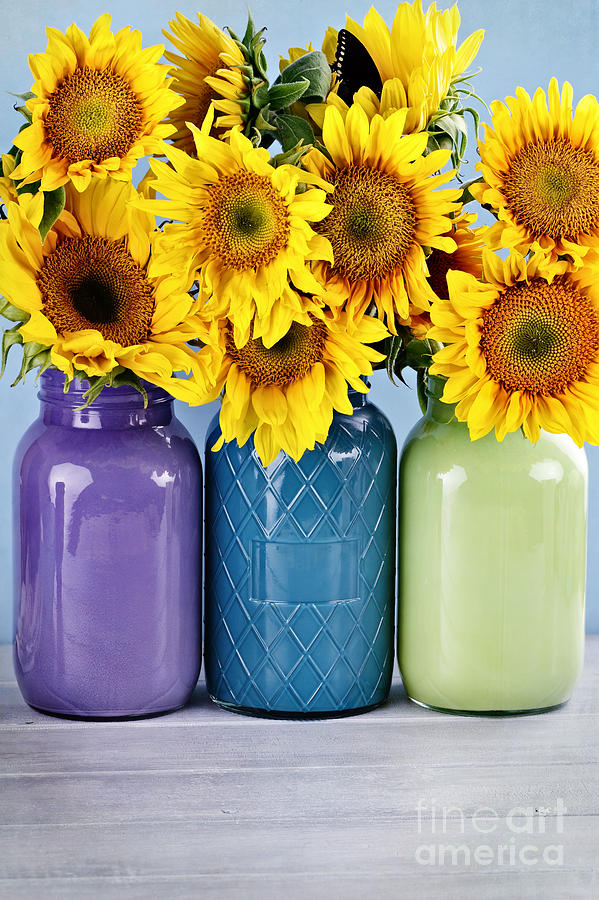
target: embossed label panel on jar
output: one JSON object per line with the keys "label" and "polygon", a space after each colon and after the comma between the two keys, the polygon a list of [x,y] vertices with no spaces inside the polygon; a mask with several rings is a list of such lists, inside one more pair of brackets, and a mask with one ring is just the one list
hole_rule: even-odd
{"label": "embossed label panel on jar", "polygon": [[251,600],[278,603],[289,603],[289,583],[294,585],[293,600],[294,604],[333,603],[356,599],[359,595],[359,571],[360,545],[358,540],[315,542],[302,544],[298,543],[252,540],[251,545]]}

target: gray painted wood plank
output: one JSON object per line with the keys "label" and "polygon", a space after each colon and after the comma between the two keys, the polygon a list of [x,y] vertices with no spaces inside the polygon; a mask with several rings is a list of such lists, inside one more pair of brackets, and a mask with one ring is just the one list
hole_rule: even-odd
{"label": "gray painted wood plank", "polygon": [[[266,823],[164,822],[158,821],[144,824],[51,826],[0,829],[2,846],[1,877],[9,879],[84,877],[151,876],[164,877],[174,872],[181,876],[210,875],[217,878],[225,874],[239,879],[241,897],[245,875],[284,875],[291,884],[295,875],[345,873],[360,878],[371,875],[404,877],[421,873],[429,868],[420,861],[434,858],[429,854],[423,857],[422,848],[433,847],[436,860],[440,847],[464,847],[458,858],[461,865],[453,866],[449,853],[443,865],[429,866],[436,870],[471,869],[475,848],[490,846],[494,856],[484,868],[489,874],[532,869],[521,855],[525,847],[535,848],[528,858],[535,858],[534,871],[563,871],[583,873],[590,879],[596,875],[597,847],[597,820],[593,817],[569,817],[562,835],[553,830],[543,835],[516,835],[503,823],[491,834],[481,834],[466,826],[464,835],[456,830],[432,837],[430,833],[419,832],[414,822],[346,822],[340,821],[279,823],[274,820]],[[546,860],[543,855],[548,846],[563,846],[563,864],[553,864],[554,851]],[[509,853],[500,865],[497,860],[499,846],[513,846],[514,866],[509,863]]]}
{"label": "gray painted wood plank", "polygon": [[396,900],[400,897],[423,900],[536,900],[543,897],[553,900],[575,900],[598,897],[599,880],[585,871],[508,872],[497,874],[474,869],[470,871],[446,873],[429,871],[414,875],[395,875],[380,876],[375,873],[365,874],[359,878],[345,872],[321,873],[314,875],[294,873],[291,877],[245,874],[242,883],[237,877],[207,875],[191,876],[169,875],[162,879],[150,877],[131,877],[22,880],[0,882],[0,899],[5,900],[149,900],[216,900],[312,900]]}
{"label": "gray painted wood plank", "polygon": [[[597,862],[599,839],[599,638],[589,639],[584,676],[570,705],[552,714],[520,719],[474,719],[435,714],[408,703],[396,683],[391,704],[362,717],[324,722],[282,722],[252,719],[225,713],[210,703],[202,686],[188,709],[157,720],[117,724],[73,723],[36,714],[21,701],[12,675],[9,648],[0,649],[0,822],[0,898],[46,898],[183,897],[243,900],[393,898],[400,896],[453,900],[599,897]],[[423,866],[415,856],[419,846],[431,843],[429,819],[418,832],[417,801],[464,810],[466,835],[459,834],[460,815],[448,813],[448,835],[435,835],[432,844],[465,842],[470,851],[481,845],[536,843],[541,849],[556,838],[554,818],[546,816],[546,835],[515,835],[503,822],[492,836],[477,833],[471,818],[477,807],[491,806],[503,817],[515,806],[552,807],[559,797],[565,803],[563,867],[546,863],[484,866],[473,864]]]}
{"label": "gray painted wood plank", "polygon": [[468,766],[474,761],[483,766],[534,764],[591,764],[599,762],[598,720],[596,716],[574,716],[566,720],[557,712],[542,716],[511,719],[476,719],[439,716],[432,720],[405,719],[398,722],[376,722],[376,732],[365,718],[324,722],[272,722],[250,719],[241,728],[219,722],[187,727],[165,726],[159,729],[131,728],[122,723],[79,729],[12,728],[0,732],[1,772],[8,775],[62,773],[150,771],[216,771],[283,768],[360,767],[369,765],[410,766],[419,769],[437,765]]}
{"label": "gray painted wood plank", "polygon": [[516,807],[549,808],[561,798],[569,816],[599,814],[599,772],[582,765],[562,764],[549,767],[537,764],[497,766],[491,770],[474,764],[460,769],[450,766],[424,767],[418,772],[404,765],[348,769],[339,768],[178,773],[172,772],[21,777],[5,777],[0,783],[2,799],[1,823],[9,826],[96,824],[114,825],[151,822],[158,816],[163,820],[259,822],[273,820],[280,822],[332,820],[416,821],[419,801],[430,811],[434,800],[440,823],[445,809],[447,821],[459,819],[459,809],[469,816],[485,806],[504,816]]}

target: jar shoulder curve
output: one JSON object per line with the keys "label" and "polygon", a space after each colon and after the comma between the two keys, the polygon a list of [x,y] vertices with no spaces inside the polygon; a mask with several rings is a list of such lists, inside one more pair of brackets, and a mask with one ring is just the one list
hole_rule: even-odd
{"label": "jar shoulder curve", "polygon": [[565,474],[586,484],[588,476],[588,464],[584,448],[578,447],[568,435],[542,431],[538,442],[531,442],[519,431],[507,434],[500,443],[492,432],[472,442],[465,424],[456,422],[440,423],[425,416],[411,430],[404,443],[401,456],[401,469],[405,478],[407,471],[422,468],[436,468],[445,472],[453,466],[459,466],[473,474],[480,472],[485,473],[500,467],[502,471],[521,478],[524,473],[536,480],[547,480],[561,481]]}
{"label": "jar shoulder curve", "polygon": [[353,415],[344,417],[355,422],[365,423],[366,427],[379,431],[381,437],[388,439],[392,443],[396,445],[395,433],[389,419],[380,407],[366,398],[364,405],[354,409]]}
{"label": "jar shoulder curve", "polygon": [[202,480],[201,458],[194,440],[183,424],[174,417],[168,425],[137,427],[126,430],[104,431],[97,429],[84,430],[44,424],[41,418],[35,421],[25,433],[17,449],[14,460],[13,476],[16,482],[30,480],[51,480],[56,475],[65,476],[69,473],[74,483],[80,475],[85,478],[100,476],[105,484],[109,475],[115,479],[114,488],[123,478],[139,482],[151,478],[172,481],[177,478]]}
{"label": "jar shoulder curve", "polygon": [[[343,432],[349,432],[356,441],[356,454],[358,451],[359,441],[356,437],[364,432],[376,434],[387,450],[397,455],[397,442],[394,430],[390,421],[383,411],[375,404],[367,400],[363,405],[355,408],[352,414],[334,412],[333,419],[329,431],[327,442],[329,446],[335,444],[335,439]],[[207,429],[205,445],[206,454],[210,453],[212,448],[220,436],[219,413],[217,412],[212,419]],[[236,441],[231,441],[229,448],[229,453],[234,449],[245,456],[243,448],[238,448]],[[249,444],[253,447],[253,437],[249,437]],[[325,446],[317,444],[316,448]]]}

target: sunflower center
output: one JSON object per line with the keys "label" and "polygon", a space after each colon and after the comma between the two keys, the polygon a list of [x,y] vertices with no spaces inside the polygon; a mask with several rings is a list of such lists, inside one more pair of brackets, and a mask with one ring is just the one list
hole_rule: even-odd
{"label": "sunflower center", "polygon": [[456,266],[454,255],[435,249],[426,260],[429,273],[429,284],[434,292],[440,299],[449,300],[449,293],[447,283],[447,274],[451,268]]}
{"label": "sunflower center", "polygon": [[493,305],[482,313],[481,347],[491,378],[502,383],[508,391],[525,390],[534,393],[553,395],[562,392],[572,383],[582,378],[599,351],[599,319],[591,301],[564,278],[556,278],[551,285],[540,279],[508,287]]}
{"label": "sunflower center", "polygon": [[105,340],[112,340],[124,346],[136,345],[146,340],[150,332],[154,308],[154,291],[143,269],[135,262],[122,242],[85,235],[80,238],[65,238],[46,259],[38,274],[37,283],[41,293],[44,313],[60,334],[89,329],[99,330]]}
{"label": "sunflower center", "polygon": [[351,165],[337,172],[334,180],[335,188],[332,198],[333,207],[326,219],[314,227],[328,238],[332,245],[334,256],[333,272],[354,281],[385,277],[402,265],[413,243],[416,224],[415,205],[408,188],[391,175],[363,165]]}
{"label": "sunflower center", "polygon": [[254,385],[277,385],[283,387],[306,376],[315,363],[322,360],[327,334],[327,328],[323,323],[315,321],[310,327],[294,322],[286,335],[272,347],[266,348],[260,339],[250,339],[241,349],[235,346],[232,327],[228,325],[226,333],[226,348],[233,360]]}
{"label": "sunflower center", "polygon": [[525,146],[511,162],[504,180],[504,194],[516,221],[537,237],[547,235],[556,241],[564,237],[574,237],[599,226],[599,166],[591,150],[574,147],[567,140],[555,139]]}
{"label": "sunflower center", "polygon": [[66,77],[49,98],[49,109],[45,118],[46,138],[51,145],[55,156],[66,159],[71,163],[88,160],[100,163],[111,157],[124,157],[141,132],[143,124],[143,114],[141,104],[124,77],[109,70],[99,71],[84,67],[75,70],[72,75]]}
{"label": "sunflower center", "polygon": [[219,257],[224,266],[240,270],[265,266],[272,262],[287,245],[290,231],[288,207],[267,176],[247,171],[240,171],[222,178],[208,188],[209,200],[204,218],[205,240],[215,255]]}

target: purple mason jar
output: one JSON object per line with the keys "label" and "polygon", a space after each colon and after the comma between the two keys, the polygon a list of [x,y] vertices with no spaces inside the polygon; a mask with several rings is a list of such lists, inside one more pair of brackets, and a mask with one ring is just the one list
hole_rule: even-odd
{"label": "purple mason jar", "polygon": [[27,703],[44,712],[72,717],[101,718],[148,716],[179,708],[189,699],[198,678],[201,658],[201,577],[202,469],[192,437],[174,415],[172,396],[147,383],[148,405],[133,387],[108,388],[87,408],[81,409],[85,384],[74,381],[68,394],[63,392],[64,376],[52,369],[41,376],[41,417],[27,430],[17,450],[14,469],[15,597],[15,630],[14,658],[17,681]]}

